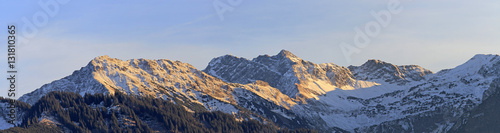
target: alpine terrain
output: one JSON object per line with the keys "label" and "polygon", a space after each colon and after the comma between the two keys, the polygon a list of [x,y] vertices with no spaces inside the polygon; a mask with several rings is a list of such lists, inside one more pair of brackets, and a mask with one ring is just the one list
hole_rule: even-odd
{"label": "alpine terrain", "polygon": [[[210,125],[203,113],[212,112],[222,112],[238,122],[258,121],[266,127],[266,132],[283,132],[278,129],[297,129],[301,128],[312,129],[322,132],[458,132],[495,131],[499,116],[494,112],[500,111],[497,105],[500,97],[498,90],[500,86],[500,55],[490,55],[478,54],[463,64],[451,69],[442,70],[436,73],[416,65],[397,65],[379,60],[369,60],[360,66],[341,66],[331,63],[316,64],[302,59],[288,51],[282,50],[276,55],[261,55],[251,60],[230,55],[225,55],[212,59],[204,70],[199,70],[189,64],[165,59],[155,60],[141,59],[121,60],[104,56],[97,57],[79,70],[74,71],[71,75],[44,85],[38,89],[19,98],[17,102],[24,108],[18,108],[20,119],[16,120],[17,125],[24,125],[31,120],[31,124],[46,121],[61,123],[74,121],[76,126],[82,127],[82,122],[76,121],[76,117],[58,120],[54,118],[62,115],[55,115],[48,110],[43,110],[41,101],[48,102],[51,98],[58,100],[71,96],[73,100],[83,98],[82,104],[90,110],[102,110],[106,108],[102,119],[108,121],[97,127],[111,127],[114,113],[109,113],[125,107],[140,113],[140,107],[151,109],[155,107],[144,106],[149,102],[136,102],[141,104],[128,104],[115,95],[127,94],[130,99],[152,98],[145,100],[150,102],[154,99],[170,103],[192,114],[187,116],[195,123],[199,120],[199,125],[205,125],[206,128],[194,131],[212,132],[223,131],[242,131],[240,130],[223,130]],[[168,126],[169,121],[165,119],[158,122],[166,122],[165,126],[148,120],[155,117],[154,114],[138,114],[136,122],[139,131],[178,131],[176,126]],[[114,104],[92,100],[97,95],[105,95],[106,99],[118,99]],[[77,107],[78,103],[61,104],[59,112]],[[69,127],[62,124],[61,128],[65,131],[88,131],[83,129]],[[0,114],[0,121],[7,121],[6,108]],[[0,106],[7,107],[7,102],[1,102]],[[117,121],[128,121],[125,116]],[[494,124],[481,125],[481,121]],[[14,126],[2,126],[3,130]],[[245,129],[244,126],[231,126]],[[25,107],[24,103],[31,105],[31,107]],[[191,132],[191,130],[181,130],[185,132]],[[165,102],[161,107],[168,106]],[[119,125],[124,128],[129,125]],[[40,108],[36,112],[35,107]]]}

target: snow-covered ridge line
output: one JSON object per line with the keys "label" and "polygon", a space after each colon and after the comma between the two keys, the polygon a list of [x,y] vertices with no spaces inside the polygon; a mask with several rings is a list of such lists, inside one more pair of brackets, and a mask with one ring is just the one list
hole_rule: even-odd
{"label": "snow-covered ridge line", "polygon": [[[86,93],[94,94],[95,93],[107,93],[112,94],[118,91],[134,95],[149,96],[170,99],[177,95],[196,103],[204,105],[201,100],[202,95],[208,95],[222,102],[230,104],[239,105],[232,93],[235,88],[240,88],[247,89],[253,92],[269,101],[288,108],[296,104],[285,95],[279,94],[279,91],[272,91],[273,87],[266,87],[259,84],[250,84],[246,85],[229,83],[223,81],[194,68],[192,65],[178,61],[173,61],[165,59],[156,60],[140,59],[133,59],[125,61],[105,56],[99,56],[90,61],[88,65],[80,70],[75,71],[72,75],[45,85],[38,89],[20,98],[20,100],[32,104],[45,94],[51,91],[66,91],[75,92],[83,95]],[[275,92],[268,94],[262,92]],[[254,90],[259,87],[259,91]]]}
{"label": "snow-covered ridge line", "polygon": [[[218,77],[230,82],[242,83],[262,80],[270,83],[270,85],[277,88],[285,94],[300,102],[299,106],[293,106],[292,109],[297,115],[323,121],[329,127],[336,127],[350,131],[357,129],[369,131],[366,127],[400,119],[409,118],[444,108],[456,113],[452,116],[459,116],[465,112],[460,109],[470,109],[481,103],[483,95],[494,77],[490,78],[484,75],[495,76],[491,74],[500,72],[498,65],[494,66],[491,64],[498,64],[497,55],[477,55],[467,62],[453,69],[435,74],[429,70],[416,65],[396,65],[378,60],[369,60],[361,66],[349,66],[348,69],[331,63],[315,64],[301,59],[295,56],[288,51],[283,50],[275,56],[263,55],[259,56],[250,61],[227,63],[219,63],[211,62],[209,67],[204,70],[214,73],[223,73],[227,76]],[[268,75],[272,72],[259,71],[269,69],[278,72],[278,75]],[[440,119],[449,123],[453,121],[446,119]],[[255,65],[254,62],[264,65]],[[412,130],[410,127],[404,130]],[[433,112],[439,114],[444,112]],[[233,77],[238,77],[236,81]]]}
{"label": "snow-covered ridge line", "polygon": [[[98,93],[112,94],[118,92],[122,92],[133,95],[150,96],[172,101],[178,104],[182,104],[195,111],[197,106],[212,111],[220,110],[229,113],[241,113],[244,108],[282,125],[314,128],[324,131],[330,131],[340,129],[350,131],[377,132],[379,128],[384,129],[398,129],[397,131],[410,131],[419,127],[407,126],[422,116],[437,116],[444,115],[452,117],[459,117],[468,110],[477,106],[492,92],[490,85],[500,74],[500,60],[499,55],[476,55],[465,63],[455,68],[434,73],[417,65],[395,65],[379,60],[370,60],[360,66],[343,67],[332,63],[315,64],[297,57],[288,51],[282,50],[276,56],[262,55],[250,60],[230,55],[214,58],[202,72],[189,64],[165,59],[154,60],[142,59],[133,59],[124,61],[106,56],[99,56],[90,61],[88,65],[59,80],[53,81],[30,93],[23,95],[19,100],[32,104],[44,95],[52,91],[65,91],[74,92],[82,95]],[[435,128],[446,128],[455,122],[450,118],[434,117],[438,123],[432,123],[440,126]],[[398,125],[407,125],[402,128]]]}

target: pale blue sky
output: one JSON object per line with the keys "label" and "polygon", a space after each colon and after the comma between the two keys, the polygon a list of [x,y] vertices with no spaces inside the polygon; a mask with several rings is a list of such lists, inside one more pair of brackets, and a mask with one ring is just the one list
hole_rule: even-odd
{"label": "pale blue sky", "polygon": [[[175,0],[159,2],[111,1],[79,1],[73,0],[59,6],[59,10],[53,17],[49,15],[47,24],[37,27],[38,32],[27,43],[18,45],[19,70],[18,95],[29,92],[47,83],[64,77],[86,65],[94,57],[104,55],[125,60],[133,58],[162,59],[179,60],[193,65],[202,70],[212,58],[227,54],[249,58],[264,54],[275,55],[282,49],[287,49],[302,58],[317,63],[335,63],[342,66],[359,65],[370,59],[378,59],[399,65],[416,64],[436,72],[442,69],[452,68],[464,62],[476,54],[500,54],[500,1],[488,0],[479,2],[463,0],[445,0],[419,1],[401,0],[402,11],[397,14],[392,14],[390,24],[382,29],[378,36],[371,38],[371,42],[358,53],[351,56],[351,62],[347,61],[339,46],[342,41],[353,45],[354,27],[363,27],[368,23],[376,20],[369,11],[388,10],[387,4],[390,0],[359,0],[355,1],[339,0],[316,0],[312,1],[294,0],[244,0],[240,5],[232,6],[233,10],[223,14],[224,20],[220,20],[213,5],[214,0]],[[37,13],[46,13],[38,3],[56,0],[19,0],[17,1],[4,1],[0,8],[0,23],[7,31],[6,24],[16,24],[20,31],[25,24],[21,18],[32,20]],[[1,88],[9,87],[6,80],[0,80]],[[0,54],[6,55],[6,47],[1,47]],[[1,71],[6,69],[6,63],[0,63]],[[7,37],[7,32],[0,32],[0,37]],[[0,96],[6,96],[7,91],[3,92]],[[4,70],[0,74],[7,75]],[[19,30],[19,36],[24,36]],[[226,4],[226,0],[219,0]],[[4,57],[1,62],[6,62]]]}

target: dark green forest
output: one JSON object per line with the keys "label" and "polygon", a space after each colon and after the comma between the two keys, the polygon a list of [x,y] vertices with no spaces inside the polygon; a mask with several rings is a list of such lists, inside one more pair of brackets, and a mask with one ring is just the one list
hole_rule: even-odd
{"label": "dark green forest", "polygon": [[[51,92],[39,100],[36,104],[29,106],[28,104],[17,101],[16,105],[24,110],[25,114],[21,125],[0,132],[59,132],[63,131],[78,132],[114,132],[118,133],[125,132],[172,132],[195,133],[252,133],[257,132],[262,133],[287,133],[310,132],[316,132],[308,129],[296,129],[292,130],[280,128],[272,124],[264,124],[254,120],[237,121],[232,115],[217,111],[216,112],[202,111],[192,113],[187,111],[182,105],[178,105],[168,101],[150,97],[133,96],[121,93],[117,93],[114,95],[97,94],[93,95],[87,94],[83,97],[78,94],[69,92]],[[38,121],[43,116],[50,116],[58,122],[58,124],[47,124]]]}

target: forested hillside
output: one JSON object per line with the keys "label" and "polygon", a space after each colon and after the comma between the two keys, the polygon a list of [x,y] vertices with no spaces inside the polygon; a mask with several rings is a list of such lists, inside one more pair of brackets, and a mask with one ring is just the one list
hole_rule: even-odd
{"label": "forested hillside", "polygon": [[195,112],[187,110],[181,105],[155,98],[148,97],[132,96],[121,93],[117,93],[114,95],[97,94],[93,95],[87,94],[83,97],[78,94],[69,92],[52,92],[41,98],[37,103],[30,107],[29,105],[21,103],[25,113],[22,124],[17,127],[11,128],[0,132],[56,132],[60,131],[67,132],[146,132],[183,132],[188,133],[221,132],[228,133],[233,132],[237,133],[248,132],[315,132],[307,129],[297,129],[295,130],[281,129],[271,123],[263,124],[255,120],[238,120],[232,115],[217,111],[214,112],[204,111]]}

